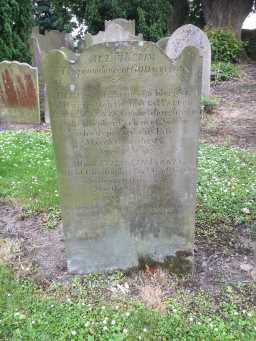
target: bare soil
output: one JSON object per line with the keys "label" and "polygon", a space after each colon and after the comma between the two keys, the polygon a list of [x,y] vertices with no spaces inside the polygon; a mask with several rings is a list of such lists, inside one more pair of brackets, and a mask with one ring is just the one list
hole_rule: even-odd
{"label": "bare soil", "polygon": [[256,63],[252,63],[250,64],[241,65],[242,73],[240,79],[230,81],[214,83],[212,85],[212,95],[219,99],[219,104],[213,115],[204,115],[202,122],[201,137],[201,141],[211,143],[224,144],[250,150],[254,152],[256,151]]}
{"label": "bare soil", "polygon": [[[194,292],[201,290],[218,290],[225,285],[252,284],[256,279],[255,257],[256,245],[250,234],[250,226],[242,225],[240,226],[221,226],[214,228],[214,233],[208,237],[200,238],[200,229],[196,228],[195,255],[195,270],[192,276],[178,278],[160,269],[146,269],[142,271],[129,273],[121,280],[114,284],[106,279],[104,290],[99,294],[109,297],[128,295],[134,298],[140,298],[147,304],[152,307],[161,309],[161,302],[175,293],[178,287]],[[0,255],[0,261],[8,261],[15,269],[17,273],[29,275],[41,285],[48,287],[53,282],[67,282],[75,276],[68,273],[65,258],[62,224],[53,230],[49,230],[44,226],[45,218],[44,213],[29,217],[24,216],[22,209],[11,202],[0,201],[0,244],[2,251]],[[98,294],[97,290],[93,290],[91,295]],[[256,297],[255,292],[251,297]]]}

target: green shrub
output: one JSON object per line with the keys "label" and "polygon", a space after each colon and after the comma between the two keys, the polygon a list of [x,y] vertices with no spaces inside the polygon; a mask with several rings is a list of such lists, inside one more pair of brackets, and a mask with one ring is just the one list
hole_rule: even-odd
{"label": "green shrub", "polygon": [[240,77],[240,70],[239,66],[228,62],[219,62],[217,63],[213,63],[212,65],[211,72],[211,76],[212,80],[217,81],[225,81]]}
{"label": "green shrub", "polygon": [[225,62],[232,63],[237,62],[240,55],[244,47],[244,43],[236,38],[233,33],[227,30],[221,29],[217,29],[207,28],[206,31],[208,37],[211,44],[212,52],[212,62]]}
{"label": "green shrub", "polygon": [[6,60],[17,60],[21,62],[30,62],[31,58],[30,49],[30,42],[32,27],[32,2],[29,0],[0,0],[0,61]]}
{"label": "green shrub", "polygon": [[212,113],[215,108],[217,107],[218,103],[218,102],[215,98],[209,97],[202,97],[201,102],[202,111],[206,113]]}

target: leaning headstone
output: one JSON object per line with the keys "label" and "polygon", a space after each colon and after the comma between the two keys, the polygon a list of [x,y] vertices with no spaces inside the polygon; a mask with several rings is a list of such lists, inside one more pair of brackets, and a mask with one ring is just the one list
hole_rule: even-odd
{"label": "leaning headstone", "polygon": [[39,93],[38,84],[38,75],[37,68],[32,67],[28,64],[16,62],[4,61],[0,63],[0,122],[23,124],[36,124],[40,123]]}
{"label": "leaning headstone", "polygon": [[51,123],[60,188],[67,260],[69,271],[77,273],[102,272],[118,269],[127,269],[148,264],[165,267],[174,271],[190,271],[193,263],[193,244],[196,184],[196,160],[199,130],[202,62],[197,50],[193,47],[184,49],[174,64],[154,43],[140,41],[98,44],[85,50],[75,63],[70,63],[62,51],[51,51],[45,62],[45,72],[51,119]]}
{"label": "leaning headstone", "polygon": [[165,52],[169,58],[176,60],[180,54],[185,47],[192,46],[196,47],[199,51],[200,55],[203,59],[202,87],[202,96],[209,97],[210,93],[211,64],[211,48],[210,43],[207,36],[204,32],[194,25],[189,24],[180,27],[173,33],[169,39],[165,48]]}

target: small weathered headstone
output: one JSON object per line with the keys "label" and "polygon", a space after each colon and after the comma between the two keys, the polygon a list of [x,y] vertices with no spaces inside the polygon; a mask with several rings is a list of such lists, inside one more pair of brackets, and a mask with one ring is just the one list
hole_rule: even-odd
{"label": "small weathered headstone", "polygon": [[[189,24],[180,27],[172,34],[167,43],[165,47],[165,52],[170,59],[177,59],[180,54],[185,47],[191,46],[196,47],[199,51],[200,55],[203,59],[202,85],[202,96],[209,97],[210,93],[211,66],[211,48],[210,43],[207,36],[204,32],[194,25]],[[160,45],[165,45],[166,41],[160,39]]]}
{"label": "small weathered headstone", "polygon": [[193,48],[185,48],[174,63],[153,43],[139,41],[135,42],[102,43],[84,50],[75,63],[68,61],[63,51],[52,51],[45,61],[45,76],[47,87],[55,152],[60,188],[67,260],[69,271],[78,273],[99,272],[130,268],[145,264],[161,265],[175,271],[190,271],[193,263],[193,246],[196,180],[196,160],[199,130],[202,62],[197,50]]}
{"label": "small weathered headstone", "polygon": [[38,75],[37,68],[32,67],[28,64],[15,62],[4,61],[0,63],[0,122],[13,123],[20,123],[35,124],[40,123],[39,92],[38,85]]}
{"label": "small weathered headstone", "polygon": [[110,20],[106,20],[105,23],[105,30],[107,30],[109,25],[112,25],[112,23],[116,24],[120,26],[126,31],[128,31],[131,35],[135,35],[135,20],[127,20],[123,18],[115,18],[117,19]]}
{"label": "small weathered headstone", "polygon": [[83,49],[98,44],[108,42],[132,41],[142,41],[144,36],[140,33],[137,37],[135,34],[135,22],[131,20],[121,19],[115,19],[113,20],[105,21],[105,31],[99,31],[96,35],[92,35],[89,33],[86,34],[81,46],[80,50],[83,51]]}
{"label": "small weathered headstone", "polygon": [[43,116],[46,123],[50,123],[49,119],[48,104],[47,94],[46,92],[43,74],[42,65],[42,60],[46,54],[50,51],[54,49],[59,49],[64,48],[66,53],[73,53],[71,49],[73,44],[69,34],[55,30],[50,31],[46,31],[45,34],[39,34],[39,27],[34,27],[32,33],[32,39],[31,43],[32,47],[32,65],[38,68],[39,86],[40,106],[41,112],[41,116]]}

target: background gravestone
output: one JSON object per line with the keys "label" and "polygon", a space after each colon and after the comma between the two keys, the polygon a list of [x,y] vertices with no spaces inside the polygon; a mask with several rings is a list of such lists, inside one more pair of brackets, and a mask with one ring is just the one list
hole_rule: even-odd
{"label": "background gravestone", "polygon": [[202,60],[195,48],[185,48],[174,64],[155,44],[148,42],[120,42],[96,45],[84,50],[75,63],[70,63],[62,51],[52,51],[45,61],[45,74],[50,108],[51,122],[60,188],[65,238],[65,244],[69,271],[78,273],[99,272],[121,269],[127,269],[138,265],[156,263],[177,271],[189,271],[192,267],[196,181],[196,159],[199,129]]}
{"label": "background gravestone", "polygon": [[[206,34],[196,26],[190,24],[179,27],[171,36],[168,40],[165,48],[165,52],[170,59],[177,59],[180,54],[185,47],[192,46],[196,47],[203,59],[202,87],[202,96],[209,97],[210,93],[211,66],[211,48],[210,43]],[[165,42],[162,38],[160,41],[160,45],[164,45]]]}
{"label": "background gravestone", "polygon": [[142,41],[143,39],[142,33],[137,36],[135,34],[135,21],[131,20],[121,19],[117,19],[105,21],[105,31],[99,31],[96,35],[92,35],[89,33],[86,34],[84,40],[83,38],[82,44],[80,49],[81,51],[85,48],[87,48],[93,45],[106,42],[130,41]]}
{"label": "background gravestone", "polygon": [[24,63],[4,61],[0,63],[0,122],[15,123],[20,123],[35,124],[40,123],[39,92],[38,85],[38,73],[36,68]]}
{"label": "background gravestone", "polygon": [[130,34],[135,36],[135,20],[127,20],[123,18],[115,18],[117,19],[110,20],[106,20],[105,23],[105,30],[107,30],[108,26],[112,24],[113,23],[118,25],[122,27],[124,30],[129,32]]}
{"label": "background gravestone", "polygon": [[66,48],[66,53],[69,48],[71,55],[72,51],[71,49],[73,45],[72,40],[69,34],[55,30],[50,31],[46,31],[44,35],[39,33],[39,28],[34,26],[32,33],[32,65],[38,68],[39,85],[40,107],[41,111],[41,115],[44,119],[46,123],[50,123],[49,118],[48,103],[43,74],[42,65],[42,60],[44,56],[50,51],[54,49],[61,49],[62,47]]}

